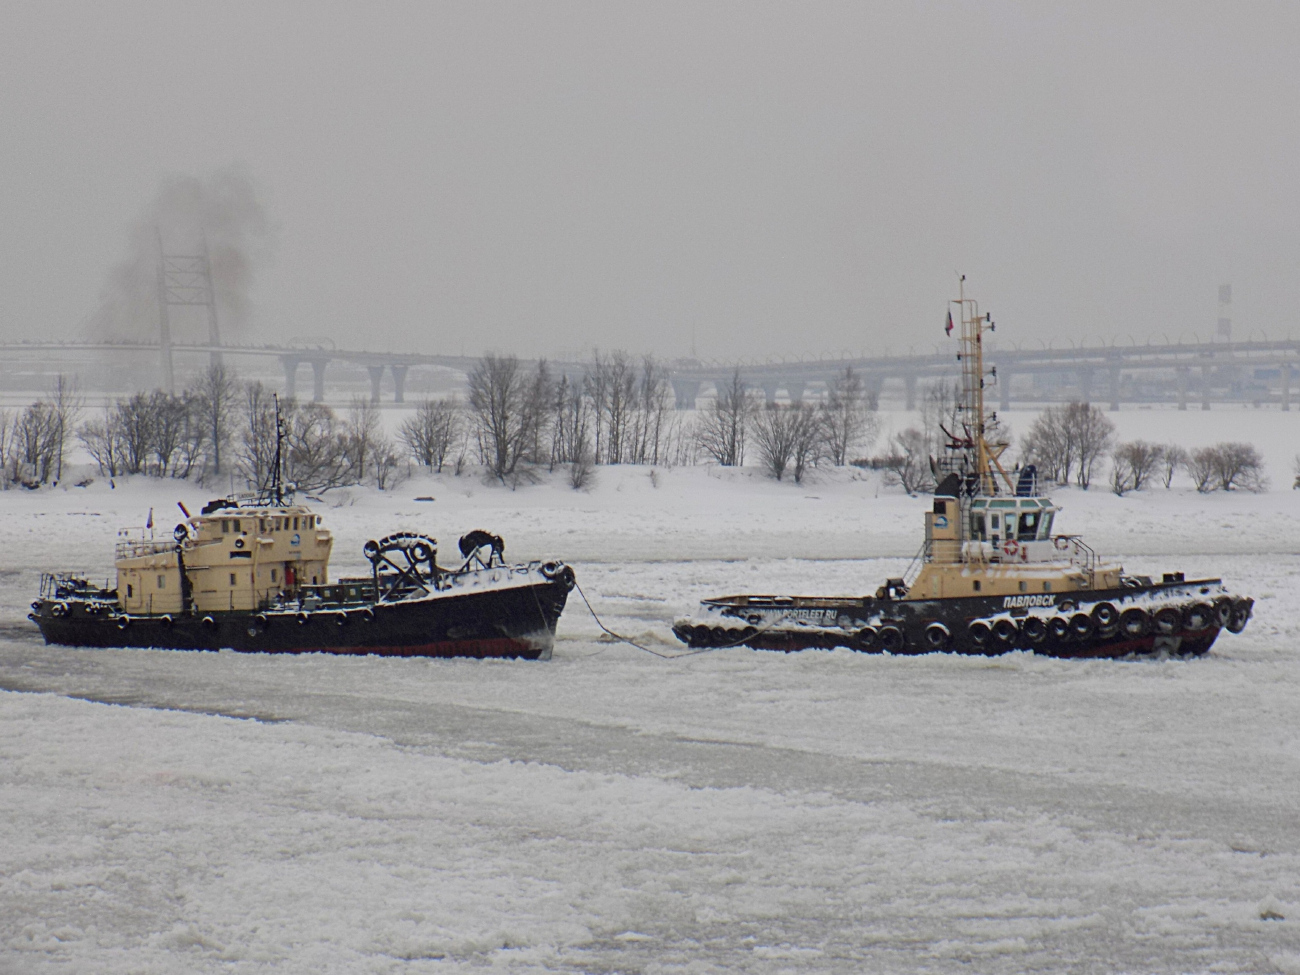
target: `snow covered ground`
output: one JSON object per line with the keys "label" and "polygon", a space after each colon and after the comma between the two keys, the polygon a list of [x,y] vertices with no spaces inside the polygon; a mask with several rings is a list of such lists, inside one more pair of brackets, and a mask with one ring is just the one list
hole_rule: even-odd
{"label": "snow covered ground", "polygon": [[[0,972],[441,972],[484,967],[523,972],[1300,971],[1300,493],[1287,490],[1294,414],[1250,414],[1273,475],[1272,494],[1199,496],[1185,487],[1120,497],[1062,490],[1063,524],[1136,571],[1219,575],[1259,601],[1250,627],[1200,660],[1127,662],[865,656],[843,651],[781,655],[734,649],[669,661],[606,641],[574,594],[550,664],[46,649],[23,617],[41,570],[75,567],[106,577],[116,528],[141,524],[150,506],[164,531],[176,502],[202,503],[203,490],[142,482],[0,495]],[[559,556],[573,562],[594,606],[611,627],[671,653],[669,621],[705,595],[733,591],[865,592],[900,571],[919,544],[923,499],[907,499],[860,472],[820,476],[802,487],[705,467],[664,471],[605,469],[587,494],[550,482],[512,492],[467,478],[413,479],[387,497],[364,491],[330,494],[323,509],[336,538],[336,569],[359,568],[361,542],[399,527],[432,532],[445,542],[476,526],[505,533],[509,557]],[[1124,435],[1172,440],[1136,414],[1119,414]],[[1215,413],[1173,415],[1212,441],[1231,437],[1202,427]]]}

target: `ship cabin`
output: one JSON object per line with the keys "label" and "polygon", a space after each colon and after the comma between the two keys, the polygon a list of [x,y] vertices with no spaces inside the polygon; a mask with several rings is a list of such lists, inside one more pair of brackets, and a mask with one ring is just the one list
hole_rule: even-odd
{"label": "ship cabin", "polygon": [[1099,565],[1094,552],[1076,536],[1051,535],[1057,507],[1046,497],[973,497],[963,501],[954,496],[935,495],[932,511],[926,513],[926,540],[923,565],[908,587],[908,599],[978,596],[1005,596],[1058,593],[1086,589],[1119,587],[1121,568]]}
{"label": "ship cabin", "polygon": [[274,597],[296,594],[300,587],[328,584],[328,566],[333,537],[321,524],[321,516],[298,504],[240,505],[207,506],[203,513],[177,525],[172,538],[145,537],[141,532],[120,531],[116,547],[117,591],[119,607],[128,614],[157,615],[196,612],[249,611],[267,606]]}

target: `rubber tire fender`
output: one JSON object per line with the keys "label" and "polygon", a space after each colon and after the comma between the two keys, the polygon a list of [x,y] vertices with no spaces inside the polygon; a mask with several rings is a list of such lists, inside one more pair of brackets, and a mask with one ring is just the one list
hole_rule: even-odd
{"label": "rubber tire fender", "polygon": [[1249,599],[1241,599],[1234,603],[1232,615],[1227,628],[1234,634],[1241,633],[1245,628],[1252,614],[1253,600]]}
{"label": "rubber tire fender", "polygon": [[1054,616],[1048,622],[1048,633],[1053,643],[1058,644],[1068,642],[1072,635],[1072,630],[1069,618],[1058,616]]}
{"label": "rubber tire fender", "polygon": [[1165,606],[1154,613],[1152,618],[1154,631],[1159,635],[1164,636],[1176,635],[1182,628],[1182,615],[1177,608],[1170,606]]}
{"label": "rubber tire fender", "polygon": [[973,645],[982,649],[987,645],[991,636],[991,628],[986,620],[978,619],[972,621],[968,626],[968,635]]}
{"label": "rubber tire fender", "polygon": [[1109,602],[1100,602],[1093,607],[1090,614],[1100,634],[1104,636],[1113,635],[1120,615],[1113,604]]}
{"label": "rubber tire fender", "polygon": [[1214,619],[1214,609],[1208,604],[1199,601],[1185,608],[1182,615],[1182,623],[1184,630],[1190,633],[1200,633],[1209,627]]}
{"label": "rubber tire fender", "polygon": [[1131,607],[1120,614],[1119,625],[1121,632],[1127,637],[1136,639],[1147,636],[1151,630],[1151,617],[1145,610],[1139,607]]}
{"label": "rubber tire fender", "polygon": [[1030,644],[1041,644],[1048,635],[1048,629],[1046,621],[1036,616],[1028,616],[1021,623],[1021,633]]}
{"label": "rubber tire fender", "polygon": [[947,649],[951,640],[951,634],[947,626],[940,622],[936,621],[929,624],[924,631],[924,637],[926,645],[931,651],[942,651]]}
{"label": "rubber tire fender", "polygon": [[1233,606],[1233,602],[1231,598],[1227,596],[1222,596],[1214,601],[1214,611],[1216,620],[1219,627],[1223,628],[1228,626],[1232,616]]}
{"label": "rubber tire fender", "polygon": [[878,640],[883,651],[892,654],[896,654],[902,651],[905,643],[903,632],[898,626],[891,624],[885,624],[878,629]]}
{"label": "rubber tire fender", "polygon": [[858,651],[863,652],[869,652],[876,648],[877,644],[877,629],[873,626],[867,625],[858,629],[854,635],[853,640],[853,648]]}
{"label": "rubber tire fender", "polygon": [[1080,612],[1071,617],[1070,622],[1071,633],[1077,640],[1086,640],[1092,637],[1095,632],[1096,625],[1091,615]]}
{"label": "rubber tire fender", "polygon": [[689,645],[694,648],[702,648],[710,646],[711,631],[709,627],[705,625],[697,625],[690,628],[689,632],[690,636]]}
{"label": "rubber tire fender", "polygon": [[1004,617],[997,620],[994,624],[992,630],[995,641],[1004,648],[1009,648],[1014,645],[1020,633],[1020,629],[1013,619]]}

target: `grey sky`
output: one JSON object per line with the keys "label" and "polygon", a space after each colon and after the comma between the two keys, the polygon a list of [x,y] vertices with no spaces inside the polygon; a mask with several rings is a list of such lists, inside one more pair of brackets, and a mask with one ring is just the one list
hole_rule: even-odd
{"label": "grey sky", "polygon": [[959,268],[1012,340],[1210,335],[1220,280],[1233,281],[1238,332],[1300,333],[1292,303],[1300,257],[1300,4],[864,3],[63,4],[3,2],[0,35],[0,336],[71,335],[91,316],[111,267],[126,255],[131,228],[168,173],[204,177],[235,162],[251,175],[274,230],[274,258],[258,270],[252,317],[257,338],[326,335],[345,345],[475,353],[489,347],[532,354],[601,346],[679,354],[722,356],[933,346]]}

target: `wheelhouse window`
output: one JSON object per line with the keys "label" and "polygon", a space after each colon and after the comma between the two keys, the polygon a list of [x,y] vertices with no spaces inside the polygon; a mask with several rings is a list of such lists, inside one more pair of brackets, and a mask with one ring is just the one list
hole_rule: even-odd
{"label": "wheelhouse window", "polygon": [[1034,510],[1020,513],[1017,534],[1020,539],[1035,539],[1038,535],[1041,512]]}
{"label": "wheelhouse window", "polygon": [[223,535],[229,532],[230,528],[230,524],[229,519],[221,519],[221,531]]}
{"label": "wheelhouse window", "polygon": [[981,540],[985,540],[985,516],[981,513],[973,513],[971,516],[971,532],[974,539]]}
{"label": "wheelhouse window", "polygon": [[157,575],[157,588],[161,590],[165,588],[165,583],[166,579],[165,575]]}

